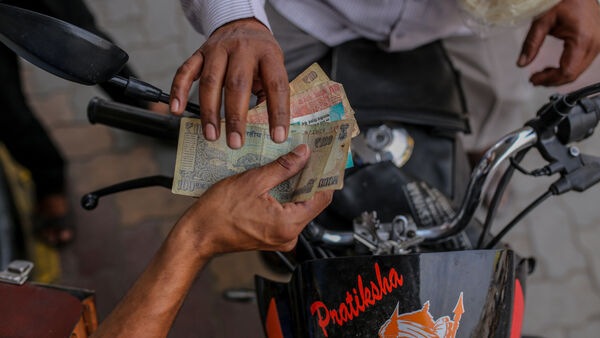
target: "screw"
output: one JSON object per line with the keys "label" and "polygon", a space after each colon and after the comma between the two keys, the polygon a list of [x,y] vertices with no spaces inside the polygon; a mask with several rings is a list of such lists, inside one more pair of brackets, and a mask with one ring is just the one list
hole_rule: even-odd
{"label": "screw", "polygon": [[569,147],[569,153],[572,157],[576,157],[580,155],[580,151],[576,146],[573,146]]}

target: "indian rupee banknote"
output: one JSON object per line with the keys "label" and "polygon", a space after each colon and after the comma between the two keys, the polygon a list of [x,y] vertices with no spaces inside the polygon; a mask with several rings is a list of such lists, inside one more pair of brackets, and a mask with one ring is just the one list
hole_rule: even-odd
{"label": "indian rupee banknote", "polygon": [[[182,117],[172,193],[192,196],[199,196],[215,183],[224,178],[265,164],[290,151],[300,144],[307,144],[312,151],[309,161],[301,172],[272,190],[271,194],[281,202],[306,200],[311,198],[316,191],[327,189],[340,189],[343,183],[343,172],[350,144],[351,134],[355,123],[354,119],[309,125],[290,125],[289,136],[285,143],[278,144],[271,141],[267,124],[247,124],[245,142],[242,148],[234,150],[228,147],[224,138],[211,142],[205,140],[202,133],[200,119]],[[224,134],[224,122],[221,127]],[[342,177],[333,175],[341,173]]]}
{"label": "indian rupee banknote", "polygon": [[[343,118],[347,119],[354,118],[355,113],[350,104],[342,85],[331,80],[317,63],[314,63],[290,82],[290,91],[291,121],[293,123],[298,119],[304,118],[308,119],[307,115],[318,114],[332,105],[336,104],[341,102],[344,112]],[[268,123],[267,107],[266,102],[262,102],[248,112],[248,122],[253,123]],[[360,133],[357,125],[352,133],[353,138]]]}

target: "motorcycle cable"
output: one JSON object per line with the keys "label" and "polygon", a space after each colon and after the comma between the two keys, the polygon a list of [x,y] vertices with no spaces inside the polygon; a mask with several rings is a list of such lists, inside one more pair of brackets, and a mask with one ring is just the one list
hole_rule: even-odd
{"label": "motorcycle cable", "polygon": [[[596,85],[592,85],[566,95],[554,95],[550,98],[550,102],[543,107],[538,113],[539,117],[525,124],[533,126],[537,133],[541,134],[551,126],[554,134],[555,127],[568,113],[576,104],[578,100],[599,90],[600,86]],[[529,148],[521,151],[513,158],[511,158],[511,165],[506,170],[498,184],[489,207],[483,227],[476,246],[478,249],[482,248],[486,236],[490,229],[502,197],[506,188],[516,169],[527,174],[519,165]],[[534,207],[547,198],[540,197],[541,200],[537,203],[535,201],[518,215],[497,235],[491,241],[485,248],[493,247],[515,224],[531,210],[530,207]]]}
{"label": "motorcycle cable", "polygon": [[[505,171],[497,185],[496,190],[494,194],[490,203],[482,231],[478,240],[476,247],[477,249],[481,249],[487,233],[488,233],[491,227],[493,219],[495,218],[502,197],[514,173],[515,167],[514,165],[510,165]],[[529,149],[524,149],[516,154],[514,158],[511,158],[511,164],[514,160],[514,162],[518,163],[522,161]]]}
{"label": "motorcycle cable", "polygon": [[309,242],[304,234],[304,233],[301,232],[298,238],[298,242],[302,245],[308,254],[308,255],[310,258],[311,259],[317,259],[317,256],[313,248]]}
{"label": "motorcycle cable", "polygon": [[523,210],[508,224],[485,246],[485,249],[492,249],[510,230],[530,212],[551,196],[554,195],[552,191],[548,190],[541,195],[535,200],[531,203]]}
{"label": "motorcycle cable", "polygon": [[[585,156],[582,154],[584,161],[575,168],[568,172],[561,173],[561,179],[551,185],[550,189],[540,196],[529,205],[501,230],[484,248],[491,249],[523,218],[532,210],[551,196],[562,194],[573,189],[577,191],[583,191],[592,186],[600,180],[600,175],[597,170],[600,166],[600,159],[592,156]],[[561,97],[556,97],[552,105],[554,112],[545,108],[544,112],[549,112],[552,117],[560,118],[561,114],[564,118],[569,112],[578,102],[588,96],[600,93],[600,82],[573,92]],[[547,167],[535,171],[535,175],[539,176],[544,175],[551,175],[554,171]],[[553,126],[553,134],[558,132],[557,124],[545,126]],[[489,225],[486,218],[485,230],[489,230]],[[478,245],[482,243],[482,239],[486,232],[483,232]],[[538,122],[553,122],[549,119],[545,121],[538,120]],[[588,131],[583,138],[592,135]],[[569,108],[569,111],[562,111],[562,108]],[[538,124],[539,127],[544,127],[544,124]],[[597,118],[592,127],[597,123]],[[498,190],[494,196],[498,195]],[[515,162],[519,163],[521,159]]]}
{"label": "motorcycle cable", "polygon": [[546,167],[544,167],[532,170],[528,170],[521,166],[514,158],[510,158],[510,162],[513,167],[518,171],[522,173],[523,175],[535,177],[546,176],[551,175],[551,174],[550,170]]}
{"label": "motorcycle cable", "polygon": [[290,261],[282,252],[278,251],[274,251],[274,252],[282,262],[285,266],[290,272],[293,272],[295,268],[293,264]]}

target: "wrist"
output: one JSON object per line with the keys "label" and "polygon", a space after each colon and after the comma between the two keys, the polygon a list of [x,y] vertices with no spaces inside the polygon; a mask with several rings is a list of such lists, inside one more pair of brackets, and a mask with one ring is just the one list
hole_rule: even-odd
{"label": "wrist", "polygon": [[211,237],[211,233],[205,230],[209,228],[203,217],[195,217],[192,210],[188,210],[174,226],[165,243],[179,252],[187,259],[192,259],[199,262],[205,262],[211,259],[217,252],[214,243],[216,242]]}
{"label": "wrist", "polygon": [[215,0],[207,0],[200,3],[200,10],[203,14],[198,16],[201,20],[202,30],[209,37],[214,31],[228,23],[243,19],[252,18],[260,22],[270,30],[268,21],[264,7],[264,0],[233,0],[229,1]]}
{"label": "wrist", "polygon": [[265,24],[253,17],[249,18],[238,19],[234,21],[228,22],[219,27],[214,30],[210,36],[216,35],[221,31],[238,29],[248,31],[263,31],[272,34],[268,26],[265,25]]}

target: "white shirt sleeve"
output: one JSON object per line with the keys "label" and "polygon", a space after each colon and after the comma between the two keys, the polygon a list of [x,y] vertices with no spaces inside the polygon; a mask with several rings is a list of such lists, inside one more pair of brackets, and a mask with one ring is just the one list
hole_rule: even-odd
{"label": "white shirt sleeve", "polygon": [[195,29],[202,34],[208,36],[221,26],[229,22],[239,19],[254,17],[270,29],[270,26],[264,8],[265,0],[180,0],[184,12],[186,16]]}

